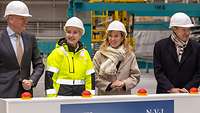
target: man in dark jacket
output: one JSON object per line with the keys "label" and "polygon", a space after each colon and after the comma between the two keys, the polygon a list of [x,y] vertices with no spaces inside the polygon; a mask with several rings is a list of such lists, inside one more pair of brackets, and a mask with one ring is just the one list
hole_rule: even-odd
{"label": "man in dark jacket", "polygon": [[[22,2],[20,1],[12,1],[7,5],[4,16],[6,20],[8,25],[7,28],[0,33],[0,98],[13,98],[20,97],[21,93],[28,91],[32,93],[32,87],[36,86],[39,79],[43,72],[44,68],[44,67],[41,56],[40,55],[39,48],[38,50],[35,36],[24,32],[25,31],[25,27],[27,23],[27,18],[32,16],[29,13],[28,7]],[[30,74],[31,62],[33,69],[32,74]]]}
{"label": "man in dark jacket", "polygon": [[197,88],[199,87],[200,79],[200,47],[199,43],[190,39],[189,38],[190,32],[190,28],[194,26],[191,21],[189,17],[184,13],[180,12],[176,13],[171,17],[169,29],[170,28],[172,29],[172,33],[168,38],[160,40],[161,41],[156,42],[154,49],[154,71],[157,82],[158,82],[157,87],[157,93],[185,93],[189,92],[189,89],[193,87]]}

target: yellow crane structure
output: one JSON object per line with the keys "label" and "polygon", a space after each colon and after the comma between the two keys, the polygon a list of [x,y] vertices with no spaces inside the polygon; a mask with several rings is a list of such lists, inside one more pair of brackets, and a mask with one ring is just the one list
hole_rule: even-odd
{"label": "yellow crane structure", "polygon": [[[132,27],[134,23],[134,18],[131,14],[130,16],[127,11],[118,11],[120,10],[110,11],[106,10],[104,11],[91,11],[91,15],[92,31],[92,40],[91,40],[93,44],[96,43],[100,43],[104,40],[104,36],[106,32],[106,28],[107,28],[109,23],[114,20],[118,20],[122,22],[125,26],[127,30],[128,34],[127,37],[131,45],[131,46],[135,47],[135,39],[133,37],[133,31]],[[89,0],[90,3],[101,2],[107,3],[118,2],[129,3],[138,2],[146,2],[146,0]]]}

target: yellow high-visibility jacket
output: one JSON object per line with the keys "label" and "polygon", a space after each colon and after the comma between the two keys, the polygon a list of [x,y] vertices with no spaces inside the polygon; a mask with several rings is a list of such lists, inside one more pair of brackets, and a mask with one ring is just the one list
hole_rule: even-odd
{"label": "yellow high-visibility jacket", "polygon": [[[92,61],[89,54],[87,50],[81,47],[75,52],[70,52],[68,46],[69,45],[64,44],[66,45],[59,46],[53,50],[47,59],[47,69],[45,75],[45,87],[47,96],[72,96],[81,95],[82,91],[84,90],[88,90],[93,94],[95,93],[94,78],[94,70]],[[78,95],[77,93],[78,90]]]}

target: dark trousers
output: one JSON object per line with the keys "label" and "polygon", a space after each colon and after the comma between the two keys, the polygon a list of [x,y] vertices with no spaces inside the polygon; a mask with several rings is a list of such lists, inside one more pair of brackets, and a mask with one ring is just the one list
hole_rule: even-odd
{"label": "dark trousers", "polygon": [[81,96],[81,94],[85,89],[85,85],[65,85],[61,84],[59,89],[58,94],[60,96]]}

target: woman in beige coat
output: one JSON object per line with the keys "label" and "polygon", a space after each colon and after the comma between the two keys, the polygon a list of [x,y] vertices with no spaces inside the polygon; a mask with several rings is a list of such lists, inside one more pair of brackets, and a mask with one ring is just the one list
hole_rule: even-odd
{"label": "woman in beige coat", "polygon": [[106,35],[106,39],[102,44],[100,48],[96,53],[93,59],[94,67],[95,65],[96,77],[96,83],[97,91],[98,95],[118,95],[131,94],[131,89],[135,87],[138,83],[140,79],[140,74],[141,74],[137,64],[136,57],[131,46],[129,44],[126,37],[127,33],[125,28],[123,24],[119,21],[112,21],[114,22],[110,23],[107,29]]}

